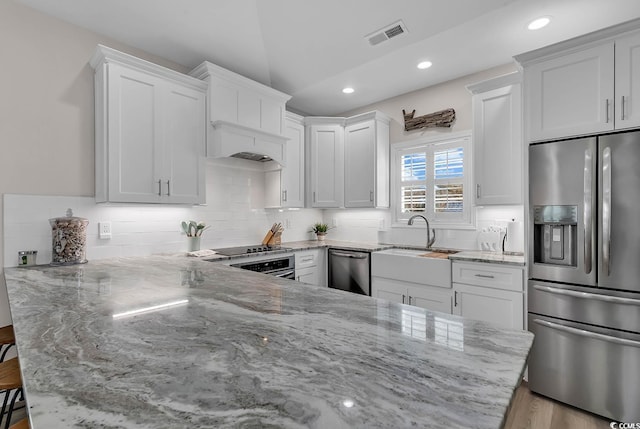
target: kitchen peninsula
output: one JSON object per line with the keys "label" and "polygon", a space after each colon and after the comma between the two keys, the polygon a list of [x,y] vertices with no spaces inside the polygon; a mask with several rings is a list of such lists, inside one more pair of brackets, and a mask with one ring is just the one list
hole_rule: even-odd
{"label": "kitchen peninsula", "polygon": [[82,266],[6,268],[5,275],[31,420],[33,429],[83,427],[136,428],[304,427],[319,428],[460,427],[501,428],[514,391],[521,378],[533,336],[529,332],[497,330],[484,323],[325,288],[320,288],[182,256],[152,256],[94,261]]}

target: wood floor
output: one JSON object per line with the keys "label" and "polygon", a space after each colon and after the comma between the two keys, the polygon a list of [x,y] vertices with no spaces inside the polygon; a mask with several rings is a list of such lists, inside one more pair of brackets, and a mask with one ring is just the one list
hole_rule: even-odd
{"label": "wood floor", "polygon": [[524,381],[517,391],[504,428],[506,429],[610,429],[610,421],[603,418],[544,397],[531,392]]}

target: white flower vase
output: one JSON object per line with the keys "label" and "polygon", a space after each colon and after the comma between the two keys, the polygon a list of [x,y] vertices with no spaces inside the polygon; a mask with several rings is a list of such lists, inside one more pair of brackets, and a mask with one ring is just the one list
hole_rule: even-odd
{"label": "white flower vase", "polygon": [[196,251],[200,250],[200,241],[201,237],[197,236],[199,237],[187,237],[187,251],[189,252]]}
{"label": "white flower vase", "polygon": [[326,233],[316,233],[317,237],[317,240],[320,241],[324,241],[326,236]]}

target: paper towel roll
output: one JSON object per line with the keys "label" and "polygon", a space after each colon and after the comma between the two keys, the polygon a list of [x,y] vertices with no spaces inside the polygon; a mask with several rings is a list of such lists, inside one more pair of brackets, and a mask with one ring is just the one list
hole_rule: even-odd
{"label": "paper towel roll", "polygon": [[513,222],[507,222],[507,236],[505,244],[505,252],[517,252],[521,253],[524,252],[524,226],[523,222]]}

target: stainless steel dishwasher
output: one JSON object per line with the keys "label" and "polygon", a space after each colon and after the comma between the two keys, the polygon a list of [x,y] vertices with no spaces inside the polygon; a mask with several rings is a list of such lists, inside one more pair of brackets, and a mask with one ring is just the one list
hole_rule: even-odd
{"label": "stainless steel dishwasher", "polygon": [[370,252],[335,249],[328,249],[329,258],[328,265],[328,287],[370,296]]}

